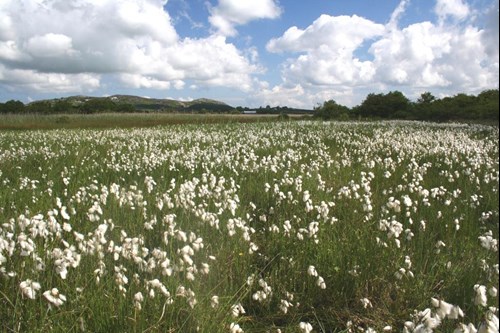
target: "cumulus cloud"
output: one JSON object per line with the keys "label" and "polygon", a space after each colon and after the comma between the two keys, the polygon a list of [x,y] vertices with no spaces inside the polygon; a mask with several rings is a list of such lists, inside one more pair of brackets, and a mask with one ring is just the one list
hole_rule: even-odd
{"label": "cumulus cloud", "polygon": [[266,51],[284,57],[280,65],[281,81],[272,86],[261,80],[266,71],[260,63],[263,51],[251,45],[241,50],[228,39],[237,35],[237,28],[254,20],[279,18],[283,11],[278,0],[218,0],[214,6],[208,6],[208,20],[212,28],[206,37],[188,38],[179,35],[166,8],[167,0],[0,0],[0,87],[3,91],[80,93],[95,91],[107,86],[125,86],[136,89],[172,90],[177,89],[203,89],[207,87],[227,87],[238,89],[255,104],[285,105],[301,107],[310,107],[332,98],[346,105],[355,105],[369,92],[400,90],[412,98],[427,90],[450,95],[460,92],[475,93],[485,89],[498,87],[499,51],[499,37],[498,0],[491,0],[492,7],[478,8],[465,0],[435,0],[432,6],[433,16],[427,21],[401,25],[412,17],[408,13],[417,2],[402,0],[385,22],[378,22],[356,15],[321,15],[305,27],[290,27],[267,43]]}
{"label": "cumulus cloud", "polygon": [[468,5],[461,0],[438,0],[435,7],[435,11],[441,20],[445,19],[446,17],[450,17],[461,20],[466,18],[470,14],[470,10]]}
{"label": "cumulus cloud", "polygon": [[[488,21],[485,29],[466,23],[472,13],[467,4],[460,0],[437,0],[435,8],[436,22],[424,21],[401,27],[399,21],[411,2],[402,0],[392,14],[389,21],[384,25],[356,16],[336,16],[322,15],[305,29],[291,27],[280,36],[269,41],[267,48],[268,52],[287,53],[291,55],[282,66],[282,75],[283,83],[267,90],[265,97],[272,100],[272,95],[286,98],[288,90],[298,86],[305,90],[303,94],[304,100],[311,101],[322,96],[324,101],[334,97],[351,105],[362,101],[347,97],[355,91],[401,90],[413,98],[414,92],[437,89],[451,94],[459,92],[476,92],[498,86],[498,1],[487,13]],[[361,59],[356,55],[361,51],[368,56]]]}
{"label": "cumulus cloud", "polygon": [[435,25],[429,22],[413,24],[401,30],[394,31],[373,44],[370,49],[375,58],[373,63],[376,68],[375,80],[394,86],[409,87],[426,89],[450,87],[456,90],[469,91],[478,91],[494,86],[498,79],[498,71],[493,69],[499,64],[490,61],[484,45],[481,41],[484,31],[472,26],[464,27]]}
{"label": "cumulus cloud", "polygon": [[272,39],[267,45],[267,49],[271,52],[277,52],[292,51],[297,52],[314,50],[321,46],[325,46],[338,53],[347,52],[352,52],[362,44],[364,40],[383,34],[384,26],[363,18],[356,15],[350,16],[338,16],[322,15],[303,31],[294,26],[287,30],[282,37]]}
{"label": "cumulus cloud", "polygon": [[25,45],[25,51],[31,55],[29,56],[36,57],[38,56],[43,57],[55,57],[68,56],[72,53],[75,52],[72,47],[72,38],[62,34],[49,33],[44,35],[37,35],[32,37],[28,39]]}
{"label": "cumulus cloud", "polygon": [[292,27],[285,32],[282,37],[272,39],[267,45],[267,50],[271,52],[298,52],[303,54],[294,59],[288,60],[284,67],[284,78],[289,81],[303,81],[307,84],[318,85],[329,85],[370,81],[376,71],[369,61],[362,61],[354,55],[355,50],[362,46],[365,41],[383,34],[385,30],[384,26],[358,16],[338,16],[322,15],[304,30]]}
{"label": "cumulus cloud", "polygon": [[0,64],[0,83],[7,82],[10,89],[18,89],[23,91],[28,90],[38,92],[47,92],[47,91],[59,93],[84,92],[90,92],[100,87],[100,75],[84,73],[78,74],[50,73],[41,73],[33,70],[21,69],[12,69],[6,68]]}
{"label": "cumulus cloud", "polygon": [[390,84],[411,84],[415,83],[422,86],[445,85],[450,83],[443,76],[437,72],[439,64],[435,63],[446,54],[451,53],[453,36],[452,32],[444,31],[429,22],[422,22],[424,23],[414,24],[401,30],[396,30],[385,36],[371,45],[370,52],[375,56],[374,65],[376,68],[378,80]]}
{"label": "cumulus cloud", "polygon": [[339,86],[334,90],[329,90],[316,86],[309,86],[305,88],[300,84],[291,85],[283,84],[270,87],[265,84],[260,83],[261,87],[260,88],[253,98],[255,99],[255,103],[262,105],[285,106],[300,108],[309,109],[327,100],[334,99],[339,103],[345,105],[354,105],[354,88],[346,86]]}
{"label": "cumulus cloud", "polygon": [[251,21],[259,19],[274,19],[280,16],[282,12],[282,10],[275,0],[219,0],[218,5],[214,7],[209,8],[211,14],[209,18],[209,21],[214,28],[221,34],[225,36],[235,36],[237,33],[236,26],[246,24]]}
{"label": "cumulus cloud", "polygon": [[405,12],[409,4],[409,0],[402,0],[396,8],[391,15],[390,21],[387,25],[388,29],[397,29],[399,21],[401,17]]}
{"label": "cumulus cloud", "polygon": [[[164,10],[165,0],[81,0],[75,1],[59,0],[33,1],[3,0],[0,5],[0,83],[12,87],[21,86],[35,90],[75,92],[88,91],[101,86],[100,80],[105,76],[110,76],[133,88],[167,89],[184,87],[186,80],[193,80],[198,87],[228,85],[247,91],[252,83],[251,75],[262,69],[222,36],[210,36],[206,38],[191,39],[178,36],[168,13]],[[254,16],[266,14],[254,12]],[[33,84],[29,85],[31,76]]]}
{"label": "cumulus cloud", "polygon": [[492,60],[498,62],[499,54],[499,33],[500,29],[499,24],[499,2],[500,1],[496,0],[492,6],[488,9],[484,16],[485,27],[483,36],[483,44],[485,45],[486,51]]}

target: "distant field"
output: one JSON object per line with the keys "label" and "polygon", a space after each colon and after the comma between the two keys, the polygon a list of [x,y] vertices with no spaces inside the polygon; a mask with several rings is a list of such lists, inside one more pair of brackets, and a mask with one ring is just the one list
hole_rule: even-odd
{"label": "distant field", "polygon": [[[150,128],[74,129],[0,131],[0,332],[28,332],[315,333],[367,333],[498,332],[499,128],[493,126],[407,122],[330,122],[300,121],[266,122],[276,116],[164,115],[128,115],[68,116],[58,123],[59,116],[32,118],[32,128],[87,126],[120,126],[194,123]],[[12,122],[31,118],[5,117]],[[263,121],[247,125],[238,122]]]}
{"label": "distant field", "polygon": [[[263,122],[272,121],[278,119],[278,115],[251,115],[229,114],[188,114],[174,113],[170,114],[152,113],[127,113],[123,114],[115,113],[103,113],[105,114],[83,115],[72,114],[62,115],[0,115],[0,130],[5,129],[18,130],[72,128],[116,128],[149,127],[166,125],[185,124],[234,123]],[[290,117],[296,118],[305,117],[300,115],[291,115]]]}

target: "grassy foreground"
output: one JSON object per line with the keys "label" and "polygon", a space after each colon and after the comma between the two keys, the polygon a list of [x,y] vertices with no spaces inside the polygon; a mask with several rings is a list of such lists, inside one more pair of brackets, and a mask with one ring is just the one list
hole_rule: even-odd
{"label": "grassy foreground", "polygon": [[498,332],[499,127],[430,124],[403,122],[353,123],[284,122],[280,123],[183,125],[138,129],[22,131],[0,131],[0,332],[428,332]]}

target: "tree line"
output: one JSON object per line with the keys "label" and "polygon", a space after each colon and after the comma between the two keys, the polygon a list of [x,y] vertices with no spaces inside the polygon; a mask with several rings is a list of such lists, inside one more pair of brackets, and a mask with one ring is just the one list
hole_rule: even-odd
{"label": "tree line", "polygon": [[74,100],[62,98],[63,99],[35,101],[26,105],[18,100],[11,100],[4,103],[0,103],[0,114],[88,114],[110,112],[132,113],[135,112],[196,112],[200,113],[221,112],[230,112],[236,110],[229,105],[205,102],[198,102],[188,106],[178,105],[167,105],[159,103],[129,103],[121,101],[117,101],[107,97],[100,98],[91,98],[84,100]]}
{"label": "tree line", "polygon": [[[437,98],[430,92],[423,93],[415,102],[411,102],[401,91],[391,91],[387,93],[370,93],[360,105],[350,108],[340,104],[333,100],[326,101],[314,108],[313,113],[316,118],[341,120],[358,119],[394,119],[417,120],[446,121],[475,120],[499,120],[499,89],[484,91],[477,95],[458,94],[452,97]],[[108,98],[94,98],[83,101],[76,102],[65,99],[49,100],[33,102],[26,105],[20,101],[12,100],[0,104],[0,114],[56,114],[71,113],[88,114],[106,112],[134,112],[145,111],[136,105],[120,102],[116,102]],[[278,114],[299,113],[307,110],[279,107],[272,108],[268,107],[256,109],[256,113],[274,113]],[[208,107],[204,104],[193,106],[189,111],[199,111],[196,107]],[[250,109],[239,107],[233,110],[241,112]],[[210,105],[210,108],[220,108],[220,105]]]}
{"label": "tree line", "polygon": [[329,100],[318,106],[314,110],[314,116],[325,120],[330,119],[344,120],[353,119],[394,119],[417,120],[446,121],[475,120],[499,120],[499,89],[493,90],[486,90],[477,95],[469,95],[462,93],[456,95],[452,97],[436,98],[432,93],[428,92],[423,93],[415,102],[410,101],[404,94],[399,91],[392,91],[385,94],[369,94],[361,104],[352,108],[347,107],[339,104],[333,100]]}
{"label": "tree line", "polygon": [[93,98],[82,102],[71,102],[65,99],[37,101],[26,105],[20,101],[16,100],[10,100],[4,103],[0,103],[0,114],[65,114],[70,113],[87,114],[107,112],[135,112],[137,111],[135,106],[131,104],[114,102],[108,98]]}

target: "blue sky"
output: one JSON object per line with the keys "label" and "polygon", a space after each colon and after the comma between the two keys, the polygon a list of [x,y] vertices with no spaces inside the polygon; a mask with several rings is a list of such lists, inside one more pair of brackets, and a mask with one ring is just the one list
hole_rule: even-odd
{"label": "blue sky", "polygon": [[498,0],[388,0],[373,2],[362,0],[167,0],[3,0],[0,4],[0,101],[19,98],[22,102],[80,94],[96,96],[123,94],[186,100],[205,97],[221,100],[235,106],[283,105],[310,108],[331,98],[347,106],[357,105],[371,92],[401,91],[413,100],[427,90],[441,97],[463,92],[474,94],[486,89],[498,88]]}

